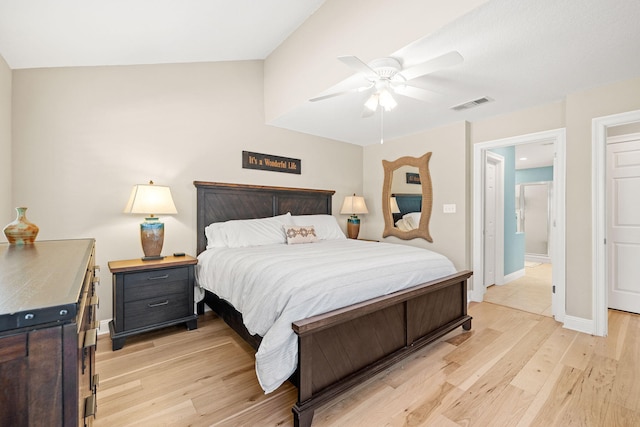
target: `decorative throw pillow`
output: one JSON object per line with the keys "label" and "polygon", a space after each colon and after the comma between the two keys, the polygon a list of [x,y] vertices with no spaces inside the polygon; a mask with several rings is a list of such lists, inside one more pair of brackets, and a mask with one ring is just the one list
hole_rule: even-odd
{"label": "decorative throw pillow", "polygon": [[291,217],[293,224],[297,226],[314,226],[318,240],[323,240],[346,239],[346,238],[338,223],[336,218],[331,215],[323,214],[316,214],[314,215],[299,215]]}
{"label": "decorative throw pillow", "polygon": [[318,241],[317,236],[313,225],[307,226],[298,226],[284,225],[283,227],[287,240],[287,244],[312,243]]}

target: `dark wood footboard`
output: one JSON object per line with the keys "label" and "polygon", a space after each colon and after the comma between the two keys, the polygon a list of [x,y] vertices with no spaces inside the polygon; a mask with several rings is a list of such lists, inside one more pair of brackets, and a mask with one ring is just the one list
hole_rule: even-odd
{"label": "dark wood footboard", "polygon": [[471,317],[467,315],[467,279],[473,274],[469,271],[463,271],[456,274],[405,290],[296,322],[292,326],[299,338],[298,401],[293,409],[295,426],[309,427],[316,408],[385,369],[431,342],[460,326],[467,330],[471,328]]}

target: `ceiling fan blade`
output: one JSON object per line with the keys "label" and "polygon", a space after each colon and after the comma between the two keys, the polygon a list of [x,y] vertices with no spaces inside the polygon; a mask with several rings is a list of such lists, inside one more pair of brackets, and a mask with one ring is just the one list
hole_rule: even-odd
{"label": "ceiling fan blade", "polygon": [[372,83],[364,86],[359,87],[331,93],[312,98],[308,101],[314,102],[330,98],[347,94],[352,93],[364,92],[365,91],[372,88],[375,85]]}
{"label": "ceiling fan blade", "polygon": [[450,52],[404,70],[400,73],[407,81],[439,70],[457,65],[463,62],[463,58],[458,51],[452,51]]}
{"label": "ceiling fan blade", "polygon": [[346,94],[359,92],[367,88],[368,87],[359,87],[361,88],[357,88],[341,91],[335,92],[320,96],[309,99],[309,101],[314,102],[327,99],[338,96],[344,95]]}
{"label": "ceiling fan blade", "polygon": [[366,107],[364,107],[363,110],[361,117],[363,118],[367,118],[373,116],[375,112],[375,111],[372,110]]}
{"label": "ceiling fan blade", "polygon": [[394,92],[400,95],[416,99],[424,102],[433,103],[437,102],[441,99],[442,95],[432,91],[417,87],[408,85],[403,85],[394,88]]}
{"label": "ceiling fan blade", "polygon": [[350,56],[339,56],[338,59],[348,66],[361,73],[365,75],[368,79],[375,80],[379,78],[378,74],[364,62],[355,56],[348,55]]}

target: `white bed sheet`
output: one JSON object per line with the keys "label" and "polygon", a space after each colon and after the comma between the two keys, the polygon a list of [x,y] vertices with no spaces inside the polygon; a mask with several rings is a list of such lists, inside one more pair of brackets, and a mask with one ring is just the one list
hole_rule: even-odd
{"label": "white bed sheet", "polygon": [[196,275],[198,285],[213,292],[230,303],[242,314],[245,325],[250,333],[262,335],[263,339],[256,355],[256,373],[261,386],[266,393],[272,392],[292,375],[297,365],[297,338],[291,327],[292,322],[353,304],[455,273],[455,268],[449,259],[438,253],[405,245],[371,242],[347,239],[322,241],[315,243],[296,245],[281,244],[240,248],[211,248],[199,254]]}

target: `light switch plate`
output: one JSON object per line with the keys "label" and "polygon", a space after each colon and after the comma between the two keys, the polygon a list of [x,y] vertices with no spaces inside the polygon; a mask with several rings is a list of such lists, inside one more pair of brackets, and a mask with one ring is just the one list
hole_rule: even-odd
{"label": "light switch plate", "polygon": [[456,213],[456,204],[443,204],[443,213]]}

